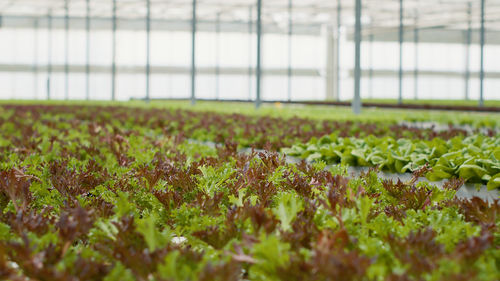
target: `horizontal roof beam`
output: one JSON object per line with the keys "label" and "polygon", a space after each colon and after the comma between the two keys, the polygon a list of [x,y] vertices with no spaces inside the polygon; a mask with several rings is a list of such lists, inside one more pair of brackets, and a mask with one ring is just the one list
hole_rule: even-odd
{"label": "horizontal roof beam", "polygon": [[[2,16],[2,27],[7,28],[24,28],[28,29],[32,28],[37,20],[39,28],[47,28],[47,16],[42,17],[22,16]],[[191,31],[191,20],[151,20],[151,29],[154,31]],[[294,34],[301,35],[321,35],[322,24],[294,24]],[[127,30],[145,30],[145,19],[118,19],[117,22],[118,29]],[[221,24],[221,32],[233,32],[248,33],[248,22],[240,21],[223,21]],[[111,18],[91,17],[91,26],[92,30],[111,30],[112,22]],[[265,33],[271,33],[286,34],[289,30],[274,23],[266,23],[263,28]],[[198,20],[198,31],[215,31],[216,21],[202,20]],[[81,30],[85,28],[85,17],[79,18],[70,18],[70,28],[74,30]],[[52,28],[57,29],[64,29],[64,17],[52,17]]]}
{"label": "horizontal roof beam", "polygon": [[[39,65],[35,68],[32,64],[0,64],[0,72],[35,73],[33,72],[43,73],[47,71],[47,65],[43,64]],[[156,75],[160,74],[169,75],[190,75],[190,66],[151,66],[151,73]],[[460,71],[426,70],[419,70],[418,72],[420,77],[437,77],[460,78],[464,78],[464,73]],[[397,78],[398,70],[384,69],[377,69],[371,70],[364,68],[362,71],[362,76],[367,77],[371,75],[374,77],[392,77]],[[296,68],[292,70],[292,75],[306,77],[324,77],[324,70],[313,68]],[[222,75],[237,75],[242,76],[249,74],[249,67],[220,67],[218,72]],[[117,74],[145,74],[145,66],[129,66],[117,65]],[[263,74],[269,76],[284,76],[288,75],[288,68],[264,68]],[[102,74],[111,74],[111,66],[99,65],[90,65],[91,73]],[[217,71],[215,67],[205,67],[197,67],[197,73],[201,75],[214,75]],[[69,73],[85,73],[85,65],[69,65]],[[65,64],[54,64],[52,67],[52,73],[64,73],[65,68]],[[500,72],[486,72],[485,77],[489,79],[500,79]],[[413,76],[415,70],[403,70],[404,76]],[[471,71],[471,78],[479,78],[479,72],[477,71]],[[353,70],[348,70],[349,77],[353,77]],[[255,73],[255,69],[252,69],[252,73]]]}
{"label": "horizontal roof beam", "polygon": [[[432,43],[455,44],[465,44],[466,38],[466,31],[462,30],[438,29],[421,29],[419,32],[419,43]],[[377,42],[398,42],[399,38],[399,34],[397,30],[389,30],[379,31],[375,30],[373,33],[367,32],[363,34],[365,40],[367,40],[370,34],[373,34],[373,40]],[[488,30],[485,33],[487,45],[500,45],[500,31]],[[405,29],[404,42],[407,43],[412,43],[414,39],[413,29]],[[472,30],[472,42],[479,42],[479,30]],[[348,40],[352,40],[353,37],[349,33]]]}

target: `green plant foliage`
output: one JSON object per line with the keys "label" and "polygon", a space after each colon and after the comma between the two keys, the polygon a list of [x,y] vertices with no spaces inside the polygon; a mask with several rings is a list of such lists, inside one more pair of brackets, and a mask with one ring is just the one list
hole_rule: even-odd
{"label": "green plant foliage", "polygon": [[464,178],[467,182],[486,183],[489,189],[499,188],[500,158],[500,137],[487,137],[480,135],[476,135],[464,138],[454,138],[447,141],[437,138],[430,141],[423,140],[395,139],[391,137],[378,138],[371,136],[362,139],[352,138],[339,138],[334,135],[312,140],[306,144],[299,144],[283,150],[284,153],[312,161],[324,161],[328,163],[339,163],[352,166],[375,166],[381,169],[396,173],[405,173],[415,171],[428,164],[433,169],[426,174],[428,180],[437,181],[454,177]]}
{"label": "green plant foliage", "polygon": [[[477,178],[495,187],[499,176],[489,171],[496,168],[498,156],[496,140],[486,137],[452,138],[447,141],[439,139],[417,142],[404,139],[381,142],[376,137],[339,139],[329,136],[303,146],[306,157],[325,160],[310,164],[304,161],[292,164],[277,152],[252,150],[242,154],[237,148],[251,143],[262,144],[264,134],[237,133],[217,136],[201,116],[211,120],[221,120],[220,114],[181,112],[171,115],[160,110],[151,114],[142,109],[129,113],[122,108],[49,107],[19,107],[0,112],[0,126],[8,131],[1,135],[0,150],[0,280],[7,280],[270,280],[499,280],[500,200],[488,202],[476,197],[466,200],[455,196],[464,181],[452,179],[441,189],[427,182],[416,183],[419,176],[428,172],[426,167],[420,169],[409,162],[424,163],[438,156],[442,158],[443,173],[460,173],[472,180]],[[344,164],[326,169],[326,163],[334,158],[343,164],[380,162],[394,170],[416,171],[409,182],[382,180],[374,170],[358,176],[348,176]],[[186,132],[210,140],[225,137],[225,144],[214,147],[194,142]],[[234,131],[245,132],[245,126],[269,131],[274,125],[251,125],[244,120]],[[307,123],[303,131],[314,132],[317,128]],[[283,144],[275,133],[277,148]],[[344,148],[332,147],[333,140]],[[286,140],[309,138],[313,134]],[[430,153],[421,156],[414,151]],[[239,140],[246,134],[244,144]]]}
{"label": "green plant foliage", "polygon": [[272,210],[276,217],[280,220],[283,231],[287,231],[291,230],[291,222],[295,219],[297,214],[302,210],[302,201],[298,197],[298,196],[291,193],[281,193],[277,198],[276,207],[272,209]]}

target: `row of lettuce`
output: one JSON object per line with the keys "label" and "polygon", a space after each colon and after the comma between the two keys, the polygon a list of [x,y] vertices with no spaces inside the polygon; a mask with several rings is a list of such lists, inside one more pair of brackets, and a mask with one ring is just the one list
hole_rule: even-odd
{"label": "row of lettuce", "polygon": [[[140,108],[150,110],[174,110],[204,112],[210,112],[224,115],[241,114],[254,117],[270,117],[284,119],[292,119],[298,117],[302,119],[311,119],[317,122],[326,120],[351,121],[358,123],[383,123],[387,124],[412,123],[427,123],[431,122],[439,126],[446,125],[465,127],[499,129],[500,125],[499,113],[489,112],[451,111],[397,109],[382,109],[374,107],[367,107],[358,115],[354,115],[349,107],[338,107],[314,105],[285,105],[280,103],[270,104],[263,104],[257,111],[252,103],[198,101],[195,106],[186,101],[152,101],[146,104],[144,101],[114,102],[56,101],[50,101],[36,101],[37,105],[52,106],[63,106],[110,107]],[[20,106],[32,106],[36,103],[31,101],[0,101],[0,107],[9,108]]]}
{"label": "row of lettuce", "polygon": [[[308,118],[316,120],[332,120],[345,121],[387,123],[394,124],[402,122],[413,123],[424,123],[431,122],[438,125],[469,126],[476,128],[482,127],[487,128],[498,128],[500,125],[500,118],[495,116],[494,112],[480,112],[463,111],[459,113],[451,111],[421,110],[401,109],[382,109],[374,107],[365,107],[361,114],[354,115],[350,107],[337,107],[312,105],[308,106],[298,105],[284,105],[280,103],[262,105],[260,109],[255,111],[254,104],[206,102],[199,102],[193,107],[191,103],[183,102],[167,101],[169,102],[155,102],[146,105],[143,103],[134,103],[133,106],[152,106],[161,108],[206,111],[229,114],[234,113],[242,113],[246,115],[261,116],[270,116],[284,118],[288,119],[294,117]],[[498,109],[496,115],[498,115]]]}
{"label": "row of lettuce", "polygon": [[489,189],[495,189],[500,187],[500,137],[486,137],[482,135],[476,135],[464,138],[458,137],[446,141],[438,138],[429,141],[425,140],[395,139],[390,137],[378,138],[371,136],[364,138],[341,138],[334,134],[317,139],[315,138],[304,144],[297,144],[290,148],[286,148],[282,151],[288,155],[305,159],[309,161],[323,161],[329,164],[340,163],[351,166],[377,167],[382,170],[397,173],[405,173],[412,172],[428,165],[433,169],[425,175],[430,181],[438,181],[455,177],[460,177],[471,183],[486,183]]}
{"label": "row of lettuce", "polygon": [[373,172],[349,178],[343,170],[326,168],[324,162],[289,164],[276,152],[238,153],[238,144],[227,141],[226,145],[214,148],[191,142],[181,132],[169,133],[134,122],[133,117],[125,115],[106,126],[80,120],[78,111],[69,112],[38,115],[32,114],[14,122],[2,123],[10,134],[2,134],[0,178],[0,280],[356,280],[496,280],[500,273],[498,266],[500,255],[500,204],[498,200],[489,203],[478,198],[467,200],[454,197],[463,180],[451,180],[442,189],[425,182],[416,183],[418,177],[427,172],[426,168],[417,171],[410,182],[394,182],[381,179]]}
{"label": "row of lettuce", "polygon": [[[406,138],[431,140],[435,138],[440,138],[446,140],[459,136],[463,137],[472,134],[468,130],[452,126],[445,130],[437,131],[431,128],[419,128],[408,125],[399,124],[400,120],[395,119],[390,122],[381,122],[366,120],[362,122],[346,120],[325,119],[321,120],[295,117],[283,118],[260,115],[227,114],[204,111],[174,110],[169,109],[119,106],[78,106],[34,105],[4,105],[0,107],[3,112],[0,116],[0,127],[5,134],[12,133],[12,127],[26,127],[24,120],[35,119],[42,123],[53,122],[54,115],[58,122],[77,122],[84,125],[89,123],[102,127],[113,126],[125,129],[130,129],[137,125],[144,126],[158,133],[169,134],[181,134],[193,139],[211,141],[221,143],[229,139],[237,142],[240,147],[246,147],[267,148],[275,151],[299,143],[305,143],[314,137],[319,138],[336,132],[339,137],[353,137],[362,138],[372,135],[378,137]],[[498,134],[497,128],[483,128],[482,132],[489,136],[494,136]],[[475,128],[474,133],[480,132],[479,128]]]}
{"label": "row of lettuce", "polygon": [[[35,132],[31,127],[35,124],[52,125],[59,130],[66,130],[71,126],[99,128],[118,128],[122,131],[130,130],[137,126],[141,126],[158,135],[179,135],[192,139],[222,143],[228,140],[236,142],[239,147],[251,147],[276,151],[282,151],[289,155],[313,161],[324,161],[328,164],[341,163],[352,166],[368,166],[379,167],[383,170],[399,173],[411,172],[427,164],[433,168],[426,176],[434,181],[456,177],[461,177],[472,183],[486,184],[490,189],[500,188],[500,136],[494,128],[478,130],[473,133],[455,126],[443,131],[419,128],[393,123],[324,120],[320,121],[295,117],[286,119],[264,116],[254,116],[197,111],[177,110],[166,110],[157,108],[128,107],[29,105],[3,105],[0,117],[0,128],[4,134],[0,138],[0,151],[9,145],[20,147],[35,146],[44,137],[42,132]],[[495,114],[490,118],[495,121]]]}

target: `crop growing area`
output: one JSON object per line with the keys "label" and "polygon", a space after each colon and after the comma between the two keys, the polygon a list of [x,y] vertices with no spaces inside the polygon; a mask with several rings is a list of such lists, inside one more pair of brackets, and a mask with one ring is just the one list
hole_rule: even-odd
{"label": "crop growing area", "polygon": [[[500,150],[499,115],[494,113],[455,117],[456,113],[410,114],[394,113],[374,118],[303,108],[265,107],[256,113],[239,104],[231,107],[217,103],[190,108],[175,102],[168,105],[141,105],[49,103],[35,105],[30,103],[0,103],[0,280],[393,280],[498,280],[500,273]],[[457,196],[466,184],[488,196]],[[359,172],[348,172],[348,167],[367,167]],[[384,177],[380,171],[392,172],[393,177]]]}

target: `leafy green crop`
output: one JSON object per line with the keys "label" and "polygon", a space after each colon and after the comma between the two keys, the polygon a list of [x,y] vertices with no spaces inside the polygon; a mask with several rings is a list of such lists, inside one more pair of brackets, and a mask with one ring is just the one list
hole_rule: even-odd
{"label": "leafy green crop", "polygon": [[362,139],[352,138],[339,138],[334,134],[317,139],[313,139],[306,144],[299,144],[287,149],[282,149],[286,154],[313,161],[321,160],[330,163],[340,163],[353,166],[376,166],[383,170],[399,173],[413,172],[428,164],[433,169],[425,175],[432,181],[437,181],[454,177],[460,177],[470,182],[487,184],[489,189],[500,188],[500,137],[487,137],[480,135],[476,135],[464,138],[457,137],[446,141],[438,138],[428,141],[424,140],[396,139],[389,137],[379,138],[371,136]]}
{"label": "leafy green crop", "polygon": [[[195,127],[199,138],[211,139],[213,131],[201,131],[197,113],[184,112],[172,116],[197,116],[170,123],[159,117],[173,117],[159,110],[151,114],[142,110],[127,112],[123,108],[21,107],[0,113],[0,127],[7,130],[0,137],[0,256],[0,280],[204,280],[464,280],[499,280],[500,200],[488,202],[476,197],[468,200],[455,197],[464,180],[451,179],[442,189],[427,182],[416,183],[417,177],[428,170],[412,168],[416,175],[408,182],[381,180],[374,171],[349,178],[342,167],[326,168],[323,162],[289,164],[279,153],[267,151],[239,153],[241,135],[227,135],[225,144],[212,147],[193,142],[184,135]],[[490,147],[499,146],[489,138],[472,137],[468,139],[433,140],[437,147],[428,149],[436,155],[450,155],[448,161],[456,165],[461,154],[450,154],[452,147],[467,149],[472,157],[484,155]],[[391,167],[403,169],[406,157],[416,151],[427,151],[425,147],[403,140],[392,142],[395,150]],[[369,155],[362,145],[362,139],[344,139],[345,151],[330,154],[341,159]],[[331,139],[324,138],[311,146],[310,157],[320,146],[331,147]],[[487,171],[489,161],[479,160],[474,163]],[[206,114],[208,120],[219,120],[221,115]],[[471,168],[475,176],[484,174]],[[255,127],[269,130],[273,126]],[[386,144],[385,152],[394,148]]]}

